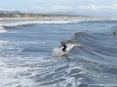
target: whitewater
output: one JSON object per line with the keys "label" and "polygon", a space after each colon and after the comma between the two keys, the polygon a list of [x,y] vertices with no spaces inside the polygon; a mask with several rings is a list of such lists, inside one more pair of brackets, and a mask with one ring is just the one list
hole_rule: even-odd
{"label": "whitewater", "polygon": [[[117,32],[117,20],[110,20],[105,19],[101,20],[86,20],[88,21],[82,20],[77,20],[71,21],[73,20],[51,21],[25,21],[9,23],[0,23],[0,87],[117,87],[117,36],[112,34],[114,33],[112,32]],[[65,40],[72,44],[79,44],[82,46],[74,46],[69,52],[69,56],[53,56],[53,49],[59,47],[60,45],[61,40]]]}

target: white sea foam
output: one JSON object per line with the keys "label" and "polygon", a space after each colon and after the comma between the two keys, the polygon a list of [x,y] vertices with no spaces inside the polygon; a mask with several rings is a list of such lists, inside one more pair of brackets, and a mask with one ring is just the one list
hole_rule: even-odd
{"label": "white sea foam", "polygon": [[2,26],[0,26],[0,33],[4,33],[9,32]]}
{"label": "white sea foam", "polygon": [[17,68],[13,67],[15,68],[10,68],[4,63],[0,62],[0,71],[1,69],[0,76],[0,87],[7,87],[12,86],[13,87],[21,85],[27,86],[28,84],[28,87],[31,85],[32,85],[32,81],[29,80],[31,79],[27,79],[23,77],[22,77],[19,75],[17,75],[23,72],[27,72],[29,68],[27,67],[22,67],[24,68],[20,67],[15,67]]}
{"label": "white sea foam", "polygon": [[[36,19],[38,20],[34,20],[28,19],[29,20],[25,19],[6,19],[6,21],[0,21],[0,26],[16,26],[20,25],[33,24],[63,24],[74,23],[78,23],[84,21],[92,20],[94,19],[86,18],[72,19],[64,19],[60,18],[62,19],[55,19],[51,20],[53,19],[48,20],[50,19],[46,20],[40,20]],[[97,19],[96,18],[96,20],[97,20]]]}
{"label": "white sea foam", "polygon": [[66,51],[68,52],[64,52],[62,51],[63,47],[55,48],[53,50],[53,56],[61,57],[62,56],[65,54],[68,54],[70,50],[74,47],[79,46],[83,46],[79,44],[75,44],[69,43],[68,42],[67,47]]}
{"label": "white sea foam", "polygon": [[[69,20],[71,19],[65,20],[64,19],[58,20],[21,20],[15,19],[14,21],[10,20],[12,21],[8,20],[10,21],[0,22],[0,26],[17,26],[21,25],[34,24],[62,24],[75,23],[79,23],[85,21],[98,21],[111,20],[117,20],[116,18],[83,18],[79,19],[75,19]],[[2,30],[1,32],[4,32],[5,30],[4,31]]]}
{"label": "white sea foam", "polygon": [[49,21],[26,21],[12,22],[2,22],[0,25],[1,26],[16,26],[20,25],[33,24],[61,24],[74,23],[80,22],[82,20],[49,20],[51,21],[47,20]]}
{"label": "white sea foam", "polygon": [[[44,64],[48,64],[47,65],[53,61],[53,59],[49,60],[44,60],[43,57],[38,58],[41,60],[35,60],[35,61],[29,58],[28,59],[24,57],[22,59],[19,55],[19,57],[7,57],[9,58],[4,57],[0,57],[0,87],[17,87],[15,86],[20,87],[20,86],[25,87],[38,87],[33,85],[37,85],[36,84],[30,77],[34,76],[32,75],[36,75],[40,72],[37,71],[39,70],[44,67],[38,67],[40,63],[41,66],[44,66]],[[18,63],[16,62],[12,62],[15,61],[19,61]],[[21,62],[21,61],[25,61],[26,62]]]}
{"label": "white sea foam", "polygon": [[6,41],[0,40],[0,47],[3,46],[8,45],[6,44],[11,44],[11,42],[10,41]]}

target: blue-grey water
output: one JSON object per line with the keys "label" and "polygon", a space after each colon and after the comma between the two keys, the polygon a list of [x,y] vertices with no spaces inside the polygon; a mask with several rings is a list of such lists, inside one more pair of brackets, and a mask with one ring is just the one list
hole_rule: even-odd
{"label": "blue-grey water", "polygon": [[[117,21],[107,20],[103,21],[97,20],[99,21],[87,21],[75,23],[57,23],[51,24],[53,23],[47,24],[33,24],[8,27],[4,27],[8,32],[4,33],[0,33],[0,87],[117,87],[117,36],[112,34],[115,30],[117,33]],[[70,51],[68,56],[64,56],[60,57],[53,56],[53,49],[60,46],[60,41],[65,39],[66,40],[72,40],[78,43],[82,44],[82,47],[75,47]]]}

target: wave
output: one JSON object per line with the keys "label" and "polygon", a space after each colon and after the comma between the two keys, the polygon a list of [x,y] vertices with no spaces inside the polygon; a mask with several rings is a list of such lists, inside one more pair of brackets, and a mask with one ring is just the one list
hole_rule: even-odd
{"label": "wave", "polygon": [[4,33],[9,32],[4,28],[6,27],[0,26],[0,33]]}
{"label": "wave", "polygon": [[[116,85],[117,77],[117,58],[117,41],[116,37],[111,34],[107,33],[94,33],[80,32],[76,32],[75,34],[74,32],[74,37],[72,37],[71,41],[75,41],[75,43],[79,43],[83,46],[81,47],[76,47],[71,50],[71,55],[70,59],[73,61],[77,61],[82,67],[83,71],[87,72],[87,74],[84,74],[83,79],[81,82],[82,84],[87,85],[86,87],[91,85],[91,86],[95,87],[96,86],[103,85],[102,87],[106,86],[105,85],[105,84],[109,84]],[[108,80],[107,78],[108,76]],[[111,79],[112,78],[114,79]]]}
{"label": "wave", "polygon": [[73,19],[69,20],[71,19],[67,20],[61,20],[63,19],[59,20],[43,20],[45,21],[38,20],[34,21],[36,20],[30,21],[25,20],[24,22],[24,20],[20,21],[22,20],[18,21],[19,20],[12,22],[14,21],[9,22],[11,21],[7,22],[8,21],[4,22],[1,22],[0,26],[18,26],[22,25],[35,24],[65,24],[74,23],[87,22],[113,22],[117,21],[117,19],[115,18],[83,18],[79,19]]}
{"label": "wave", "polygon": [[26,87],[24,86],[30,87],[28,86],[35,87],[99,87],[97,86],[106,87],[112,87],[117,86],[116,83],[117,79],[117,62],[116,58],[117,52],[117,48],[116,44],[117,42],[116,37],[115,37],[111,34],[105,33],[107,34],[99,33],[94,33],[80,32],[76,32],[73,37],[69,40],[67,40],[67,43],[77,44],[81,44],[83,46],[81,47],[75,47],[71,50],[71,54],[70,59],[65,58],[61,60],[60,58],[54,58],[51,56],[34,56],[28,55],[24,56],[20,55],[16,55],[16,53],[21,53],[18,51],[22,50],[19,45],[25,45],[29,44],[34,45],[39,44],[41,45],[46,43],[41,42],[37,43],[37,40],[36,42],[32,42],[28,41],[22,42],[0,41],[0,49],[1,49],[0,53],[4,52],[4,53],[3,57],[1,54],[0,59],[0,68],[1,72],[0,74],[1,78],[0,79],[3,83],[0,85],[3,87],[11,86],[12,87],[21,87],[19,86]]}
{"label": "wave", "polygon": [[18,54],[23,51],[23,49],[17,46],[16,42],[6,41],[0,41],[0,56],[4,56],[5,54],[6,57],[10,55],[14,56]]}
{"label": "wave", "polygon": [[1,26],[17,26],[21,25],[34,24],[64,24],[73,23],[77,23],[81,21],[82,20],[73,20],[75,21],[69,20],[51,20],[49,21],[29,21],[15,22],[9,22],[11,23],[5,22],[1,23]]}
{"label": "wave", "polygon": [[105,33],[106,34],[94,33],[88,33],[82,32],[78,32],[76,33],[75,33],[73,38],[72,39],[78,42],[88,49],[89,50],[90,50],[94,51],[103,55],[116,57],[116,52],[117,54],[116,50],[117,50],[116,42],[117,43],[116,37],[113,36],[113,34]]}

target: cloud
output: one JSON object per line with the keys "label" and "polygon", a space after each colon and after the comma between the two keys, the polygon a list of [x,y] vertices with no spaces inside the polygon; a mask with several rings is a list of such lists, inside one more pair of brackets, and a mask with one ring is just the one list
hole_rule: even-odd
{"label": "cloud", "polygon": [[78,9],[83,10],[91,10],[95,11],[106,10],[104,11],[111,9],[111,10],[114,9],[112,10],[116,9],[117,11],[117,3],[109,5],[97,5],[93,4],[89,5],[82,5],[78,7]]}
{"label": "cloud", "polygon": [[50,6],[50,11],[71,11],[75,8],[68,6],[52,6],[51,8]]}
{"label": "cloud", "polygon": [[5,9],[1,8],[0,7],[0,11],[3,11]]}
{"label": "cloud", "polygon": [[117,3],[111,5],[116,8],[117,8]]}
{"label": "cloud", "polygon": [[78,9],[89,10],[98,10],[98,7],[95,5],[84,5],[86,6],[82,5],[78,7]]}
{"label": "cloud", "polygon": [[3,8],[0,8],[0,11],[17,11],[15,9],[11,8],[7,9]]}
{"label": "cloud", "polygon": [[46,12],[44,11],[49,12],[64,12],[73,11],[75,9],[73,7],[69,6],[62,6],[57,5],[53,6],[49,6],[51,7],[42,6],[44,7],[38,6],[37,6],[31,8],[40,12]]}

